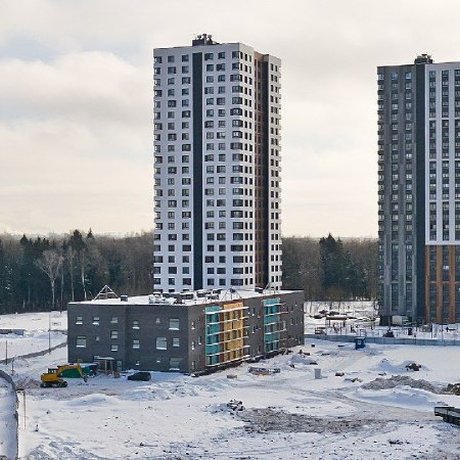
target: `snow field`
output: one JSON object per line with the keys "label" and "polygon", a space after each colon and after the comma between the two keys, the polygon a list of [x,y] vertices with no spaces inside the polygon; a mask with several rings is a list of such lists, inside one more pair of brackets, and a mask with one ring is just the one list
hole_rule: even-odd
{"label": "snow field", "polygon": [[[460,435],[457,427],[448,424],[433,415],[433,406],[442,403],[460,406],[460,397],[430,391],[405,385],[379,389],[374,381],[399,376],[425,380],[438,388],[460,381],[460,347],[432,347],[370,345],[356,352],[353,345],[308,339],[304,346],[296,348],[292,354],[283,355],[258,363],[260,367],[280,368],[280,373],[264,376],[249,374],[247,364],[200,378],[168,373],[153,373],[151,382],[134,382],[101,375],[84,382],[79,379],[68,379],[69,387],[59,389],[42,389],[37,385],[41,373],[48,367],[66,360],[66,348],[58,349],[50,354],[31,359],[16,359],[14,377],[26,390],[26,423],[23,429],[23,408],[20,395],[19,414],[20,427],[19,436],[21,458],[34,459],[270,459],[362,459],[459,459]],[[242,401],[245,409],[241,411],[233,411],[226,406],[231,399]],[[417,362],[423,366],[419,372],[406,371],[406,362]],[[315,379],[314,368],[321,368],[323,378]],[[334,376],[336,372],[345,372],[343,377]],[[8,371],[9,367],[0,364],[1,369]],[[228,373],[237,377],[232,379],[227,378]],[[37,330],[31,321],[30,330]],[[300,349],[311,356],[299,354]],[[309,364],[313,359],[318,365]]]}
{"label": "snow field", "polygon": [[[0,334],[0,360],[4,360],[6,356],[9,358],[16,357],[39,351],[48,349],[50,338],[51,346],[55,346],[66,341],[66,336],[62,331],[67,331],[67,317],[66,312],[61,313],[53,311],[49,313],[28,313],[12,315],[0,315],[0,329],[26,329],[24,336],[13,334]],[[51,324],[50,337],[48,331]]]}

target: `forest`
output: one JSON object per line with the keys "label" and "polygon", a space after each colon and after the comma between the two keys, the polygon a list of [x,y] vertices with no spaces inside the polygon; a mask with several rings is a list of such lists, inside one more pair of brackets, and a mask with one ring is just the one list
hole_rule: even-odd
{"label": "forest", "polygon": [[[150,232],[119,237],[93,234],[91,228],[87,233],[78,230],[62,235],[35,236],[0,234],[0,314],[31,311],[46,311],[50,309],[65,309],[68,302],[92,299],[106,283],[118,294],[138,295],[150,293],[152,289],[153,238]],[[304,289],[306,300],[319,300],[375,299],[377,286],[377,241],[373,239],[340,239],[329,235],[320,239],[308,237],[283,237],[283,289]]]}

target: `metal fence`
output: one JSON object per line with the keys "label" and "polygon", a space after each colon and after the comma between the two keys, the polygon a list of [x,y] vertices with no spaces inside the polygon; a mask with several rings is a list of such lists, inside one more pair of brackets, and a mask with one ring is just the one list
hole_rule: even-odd
{"label": "metal fence", "polygon": [[[437,339],[410,337],[387,337],[367,335],[365,338],[367,343],[371,343],[391,345],[407,345],[430,346],[460,346],[460,340],[452,339],[443,339],[441,338]],[[335,334],[305,334],[304,339],[318,339],[336,342],[349,342],[351,343],[355,341],[356,336]]]}
{"label": "metal fence", "polygon": [[62,343],[55,345],[48,349],[38,351],[22,355],[13,356],[9,358],[5,359],[2,359],[0,362],[4,364],[9,364],[12,360],[19,359],[23,359],[32,358],[40,356],[43,356],[55,350],[66,346],[67,345],[67,341],[62,342]]}

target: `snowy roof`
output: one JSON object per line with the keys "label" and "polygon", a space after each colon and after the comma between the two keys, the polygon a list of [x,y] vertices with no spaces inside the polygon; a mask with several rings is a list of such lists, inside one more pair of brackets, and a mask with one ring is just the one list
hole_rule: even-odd
{"label": "snowy roof", "polygon": [[109,305],[111,306],[120,304],[125,305],[182,305],[186,306],[219,302],[226,301],[238,301],[236,300],[286,294],[299,291],[285,290],[261,289],[257,291],[252,290],[220,289],[208,290],[189,291],[173,293],[156,293],[147,295],[135,296],[130,297],[122,294],[120,297],[103,299],[99,298],[78,302],[70,302],[69,305]]}

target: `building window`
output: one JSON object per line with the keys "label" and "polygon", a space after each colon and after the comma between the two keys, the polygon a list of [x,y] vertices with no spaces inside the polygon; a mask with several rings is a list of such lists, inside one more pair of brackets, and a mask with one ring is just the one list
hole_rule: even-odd
{"label": "building window", "polygon": [[116,344],[112,344],[111,347],[111,352],[117,352],[118,350],[118,345]]}
{"label": "building window", "polygon": [[111,333],[111,339],[118,339],[118,331],[116,330],[112,330]]}
{"label": "building window", "polygon": [[169,321],[169,330],[179,330],[179,319],[177,319],[171,318]]}
{"label": "building window", "polygon": [[133,320],[132,325],[132,329],[137,330],[141,329],[140,328],[140,325],[138,320]]}
{"label": "building window", "polygon": [[180,347],[180,339],[178,337],[174,337],[172,340],[172,346],[175,347]]}
{"label": "building window", "polygon": [[182,361],[182,358],[170,358],[169,363],[170,370],[180,370],[180,365]]}
{"label": "building window", "polygon": [[132,348],[135,349],[140,349],[140,340],[138,339],[134,339],[133,342]]}
{"label": "building window", "polygon": [[77,336],[76,339],[76,348],[86,348],[86,336]]}
{"label": "building window", "polygon": [[156,340],[156,349],[159,350],[167,350],[167,341],[166,337],[157,337]]}
{"label": "building window", "polygon": [[77,316],[76,319],[75,324],[79,325],[83,324],[83,320],[82,316]]}
{"label": "building window", "polygon": [[112,317],[111,320],[111,324],[118,324],[118,317]]}
{"label": "building window", "polygon": [[93,319],[92,324],[94,325],[98,325],[100,324],[100,320],[99,316],[93,316]]}

